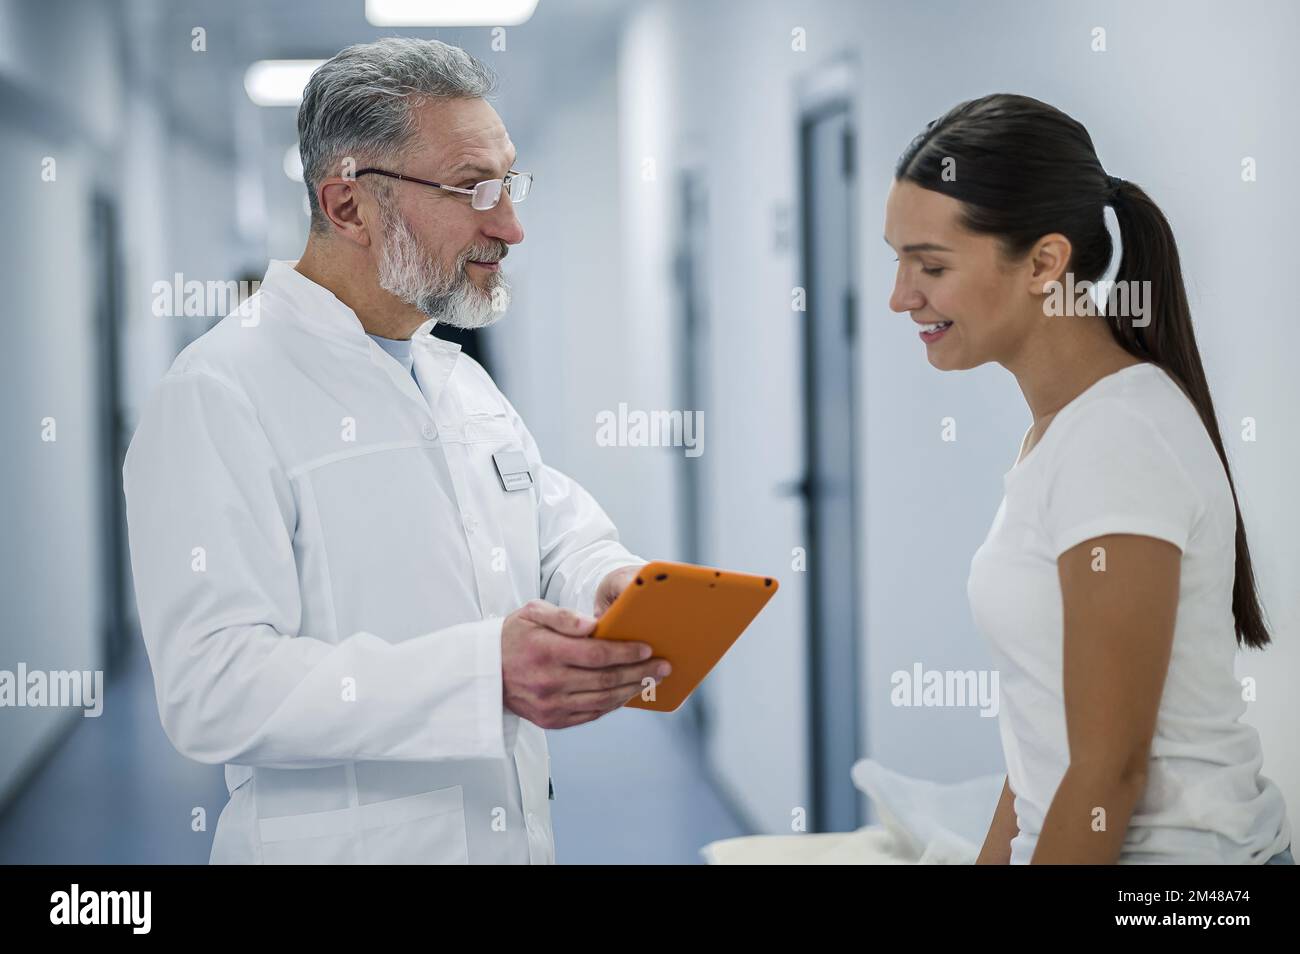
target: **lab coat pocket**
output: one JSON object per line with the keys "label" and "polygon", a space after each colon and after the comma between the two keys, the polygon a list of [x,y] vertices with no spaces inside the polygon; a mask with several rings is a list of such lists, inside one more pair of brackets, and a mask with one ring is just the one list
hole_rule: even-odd
{"label": "lab coat pocket", "polygon": [[363,858],[365,863],[392,864],[469,864],[462,786],[446,788],[360,806],[364,841]]}
{"label": "lab coat pocket", "polygon": [[468,864],[462,787],[452,787],[345,809],[260,819],[259,826],[263,862],[269,864]]}
{"label": "lab coat pocket", "polygon": [[359,842],[356,809],[345,808],[334,810],[263,818],[258,821],[258,833],[261,844],[261,859],[264,864],[355,864],[360,862]]}
{"label": "lab coat pocket", "polygon": [[517,443],[518,437],[510,420],[504,413],[474,412],[466,417],[462,424],[466,443],[492,443],[499,444],[508,442]]}

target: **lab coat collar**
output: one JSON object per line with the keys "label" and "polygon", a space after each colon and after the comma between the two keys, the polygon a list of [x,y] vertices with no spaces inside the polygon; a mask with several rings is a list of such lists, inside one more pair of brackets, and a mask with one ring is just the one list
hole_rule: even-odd
{"label": "lab coat collar", "polygon": [[[412,354],[415,372],[422,383],[417,387],[410,370],[395,360],[370,339],[355,312],[328,290],[295,270],[296,261],[271,260],[261,290],[285,306],[288,314],[308,332],[359,352],[366,353],[371,362],[385,371],[399,390],[426,412],[436,404],[461,350],[461,345],[433,337],[430,332],[436,322],[432,318],[423,322],[412,335]],[[426,354],[435,362],[427,367],[423,358]]]}
{"label": "lab coat collar", "polygon": [[[369,344],[365,329],[354,311],[327,289],[311,280],[295,269],[298,260],[270,260],[261,288],[290,305],[296,317],[307,325],[308,329],[321,335],[350,341],[359,347],[366,348]],[[412,343],[429,343],[438,339],[432,339],[432,330],[437,323],[435,319],[427,319],[412,334]],[[448,342],[439,342],[458,351],[459,346]]]}

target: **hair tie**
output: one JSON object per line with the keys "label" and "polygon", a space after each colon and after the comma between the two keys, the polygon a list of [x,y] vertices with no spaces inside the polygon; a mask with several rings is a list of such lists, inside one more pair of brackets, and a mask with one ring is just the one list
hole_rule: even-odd
{"label": "hair tie", "polygon": [[1107,176],[1108,194],[1108,199],[1112,202],[1118,197],[1121,187],[1126,182],[1122,178],[1109,175]]}

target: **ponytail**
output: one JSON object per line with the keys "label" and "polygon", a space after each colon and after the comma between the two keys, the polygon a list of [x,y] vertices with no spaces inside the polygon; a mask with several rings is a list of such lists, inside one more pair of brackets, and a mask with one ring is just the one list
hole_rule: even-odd
{"label": "ponytail", "polygon": [[1107,307],[1107,322],[1116,341],[1134,357],[1157,364],[1176,380],[1196,409],[1225,469],[1236,511],[1235,570],[1232,605],[1238,645],[1261,649],[1271,642],[1258,598],[1244,523],[1228,461],[1196,342],[1176,244],[1168,221],[1146,192],[1131,182],[1111,179],[1113,194],[1112,203],[1120,229],[1122,252],[1115,285],[1132,288],[1135,281],[1150,280],[1149,318],[1143,328]]}

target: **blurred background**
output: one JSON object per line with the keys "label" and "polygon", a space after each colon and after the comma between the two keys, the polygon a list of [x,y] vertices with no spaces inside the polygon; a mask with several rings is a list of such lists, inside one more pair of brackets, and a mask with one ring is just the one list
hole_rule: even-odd
{"label": "blurred background", "polygon": [[[1201,350],[1233,464],[1275,647],[1238,657],[1238,673],[1259,682],[1247,719],[1262,733],[1266,773],[1300,807],[1295,687],[1300,671],[1300,512],[1293,488],[1300,459],[1299,325],[1290,276],[1297,186],[1300,6],[1286,0],[1091,2],[839,0],[545,0],[520,24],[489,3],[423,3],[444,26],[373,25],[361,0],[0,0],[0,154],[9,212],[0,242],[6,346],[1,351],[4,528],[0,538],[0,670],[105,670],[103,716],[56,708],[0,708],[0,862],[205,862],[225,792],[221,770],[179,757],[162,732],[133,608],[119,472],[140,405],[178,351],[225,314],[157,315],[155,283],[258,281],[270,259],[297,259],[309,224],[296,156],[295,103],[259,106],[245,77],[258,60],[323,60],[349,44],[395,34],[434,37],[467,48],[502,76],[497,106],[536,188],[519,213],[528,238],[510,253],[513,304],[505,321],[463,339],[526,419],[549,463],[583,482],[612,516],[634,553],[776,575],[781,591],[687,706],[670,716],[630,710],[551,736],[559,862],[695,862],[704,843],[746,833],[791,833],[803,811],[811,831],[847,831],[872,820],[848,773],[864,755],[910,776],[949,782],[1003,770],[996,722],[973,708],[908,708],[890,704],[891,673],[924,669],[989,670],[990,656],[970,617],[965,588],[970,559],[987,532],[1030,415],[1013,378],[997,365],[945,376],[930,367],[910,321],[887,308],[896,266],[879,236],[894,162],[913,136],[956,102],[996,91],[1027,93],[1065,110],[1089,128],[1107,170],[1141,184],[1165,210],[1178,237]],[[599,447],[595,415],[628,408],[702,410],[705,453],[688,458],[680,447]],[[940,440],[943,418],[960,419],[960,441]],[[1239,440],[1244,417],[1257,420],[1258,440]],[[191,831],[193,808],[207,809],[207,831]],[[1258,180],[1242,182],[1243,158],[1257,161]]]}

